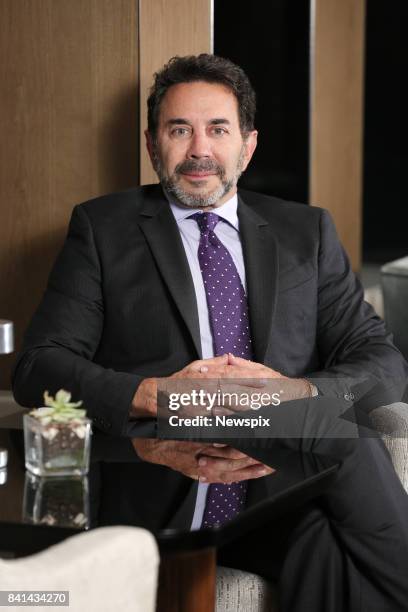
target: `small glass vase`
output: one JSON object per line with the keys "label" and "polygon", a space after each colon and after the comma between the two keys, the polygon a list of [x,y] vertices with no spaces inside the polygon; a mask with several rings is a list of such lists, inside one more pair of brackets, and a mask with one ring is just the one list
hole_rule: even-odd
{"label": "small glass vase", "polygon": [[88,473],[89,468],[90,452],[91,421],[84,416],[67,422],[51,421],[44,425],[39,419],[26,414],[23,419],[24,423],[25,465],[28,470],[38,476],[80,476]]}

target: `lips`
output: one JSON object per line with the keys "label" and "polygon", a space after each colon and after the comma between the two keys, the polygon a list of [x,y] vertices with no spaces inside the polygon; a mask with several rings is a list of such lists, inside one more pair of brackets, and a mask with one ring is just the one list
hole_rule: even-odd
{"label": "lips", "polygon": [[183,172],[182,174],[190,178],[198,178],[196,179],[205,178],[211,176],[213,176],[217,173],[211,172]]}

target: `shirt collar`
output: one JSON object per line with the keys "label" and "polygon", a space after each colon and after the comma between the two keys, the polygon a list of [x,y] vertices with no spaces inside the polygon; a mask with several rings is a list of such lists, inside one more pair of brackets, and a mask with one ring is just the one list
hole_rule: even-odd
{"label": "shirt collar", "polygon": [[[231,225],[237,230],[239,229],[239,225],[237,212],[238,200],[237,193],[236,193],[221,206],[210,211],[216,214]],[[196,212],[203,212],[202,209],[194,208],[188,208],[181,206],[177,203],[174,200],[166,191],[164,191],[167,198],[176,221],[179,224]]]}

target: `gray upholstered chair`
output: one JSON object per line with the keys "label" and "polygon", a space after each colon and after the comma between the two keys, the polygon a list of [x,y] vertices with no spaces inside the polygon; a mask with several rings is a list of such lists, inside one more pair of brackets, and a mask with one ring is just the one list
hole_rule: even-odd
{"label": "gray upholstered chair", "polygon": [[[159,556],[155,539],[151,533],[144,529],[120,526],[99,528],[73,536],[37,554],[14,560],[0,560],[0,581],[2,590],[20,590],[69,591],[69,611],[74,612],[111,612],[115,610],[122,612],[155,612],[159,560]],[[15,606],[13,610],[25,610],[26,607]]]}
{"label": "gray upholstered chair", "polygon": [[396,346],[400,349],[404,356],[408,361],[408,257],[404,257],[384,265],[381,269],[381,282],[383,291],[384,307],[384,317],[388,330],[393,333]]}

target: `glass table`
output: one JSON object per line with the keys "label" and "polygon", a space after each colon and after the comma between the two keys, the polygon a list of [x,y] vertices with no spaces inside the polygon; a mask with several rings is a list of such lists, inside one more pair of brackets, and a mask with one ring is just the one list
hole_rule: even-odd
{"label": "glass table", "polygon": [[[221,528],[190,531],[188,526],[165,526],[154,529],[137,515],[132,519],[131,508],[126,514],[120,504],[112,503],[112,495],[106,495],[107,485],[104,480],[113,474],[130,474],[137,469],[137,460],[129,439],[111,437],[95,431],[92,437],[91,468],[87,477],[41,479],[25,471],[22,417],[20,413],[0,418],[0,446],[8,449],[8,464],[6,470],[0,470],[0,557],[11,558],[33,554],[82,531],[104,525],[129,524],[149,528],[154,534],[158,543],[161,557],[158,598],[158,609],[169,609],[168,601],[180,601],[181,592],[186,610],[193,596],[195,607],[200,600],[200,612],[213,610],[217,550],[268,525],[272,527],[284,514],[300,507],[320,495],[334,480],[339,465],[327,460],[323,462],[315,457],[287,451],[287,467],[285,478],[268,477],[273,484],[260,499],[254,498],[244,512]],[[116,475],[115,486],[120,486]]]}

